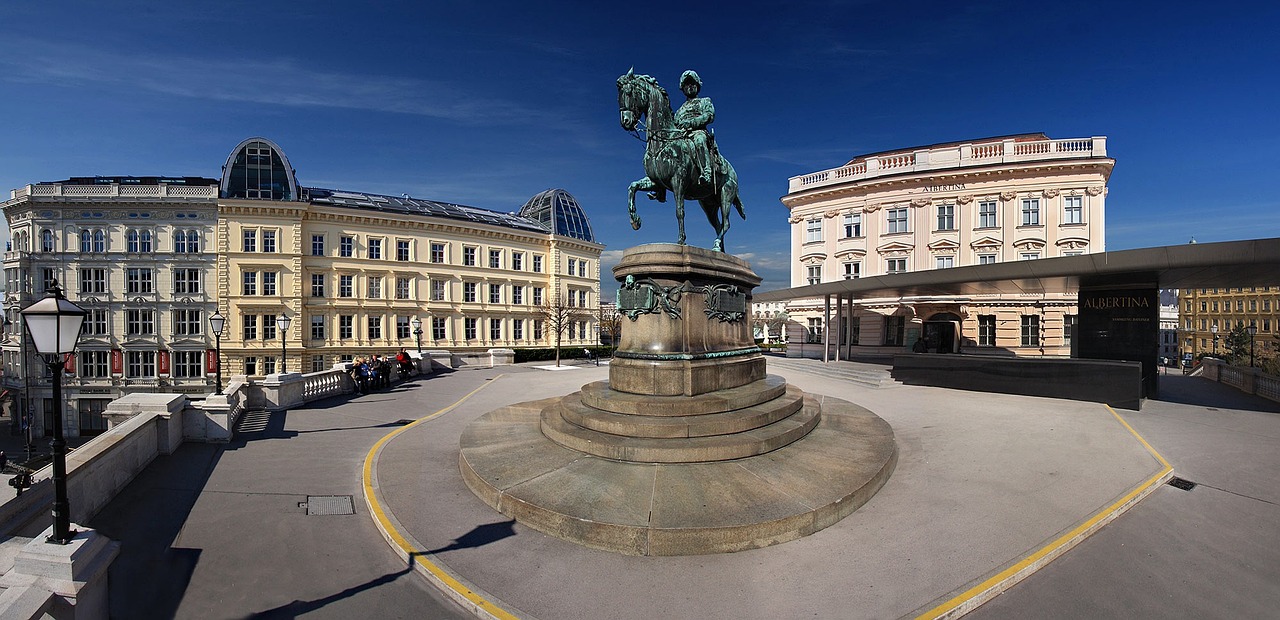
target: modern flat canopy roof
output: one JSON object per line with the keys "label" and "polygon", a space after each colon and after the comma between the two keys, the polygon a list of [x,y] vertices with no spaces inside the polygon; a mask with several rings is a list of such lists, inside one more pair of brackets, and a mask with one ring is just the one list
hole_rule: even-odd
{"label": "modern flat canopy roof", "polygon": [[1280,285],[1280,238],[1210,243],[1194,243],[1034,260],[1024,260],[842,280],[753,294],[753,302],[771,302],[838,295],[868,299],[879,298],[984,295],[1001,294],[1012,295],[1077,293],[1081,286],[1148,286],[1165,289]]}

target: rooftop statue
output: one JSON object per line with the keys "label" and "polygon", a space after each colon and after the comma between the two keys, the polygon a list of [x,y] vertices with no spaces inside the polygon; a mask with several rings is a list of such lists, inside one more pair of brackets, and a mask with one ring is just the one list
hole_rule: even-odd
{"label": "rooftop statue", "polygon": [[[745,216],[738,192],[738,179],[733,166],[717,151],[713,132],[707,127],[714,119],[714,107],[709,98],[699,98],[702,81],[694,71],[686,71],[681,77],[680,86],[687,99],[674,114],[667,93],[652,76],[635,74],[633,70],[617,79],[621,126],[628,131],[645,130],[646,149],[643,162],[646,177],[629,185],[628,207],[633,229],[639,229],[642,224],[635,207],[636,191],[645,191],[650,199],[665,202],[667,190],[674,194],[679,234],[677,243],[685,245],[684,202],[686,198],[698,200],[717,234],[712,250],[724,251],[724,237],[730,226],[730,209],[735,206],[741,218]],[[647,118],[647,126],[641,126],[641,118]]]}

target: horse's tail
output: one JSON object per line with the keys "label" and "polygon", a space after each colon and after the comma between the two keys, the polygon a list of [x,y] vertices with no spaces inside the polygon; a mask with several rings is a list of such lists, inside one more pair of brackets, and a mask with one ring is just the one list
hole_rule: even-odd
{"label": "horse's tail", "polygon": [[736,207],[737,211],[742,219],[746,220],[746,216],[741,202],[740,197],[735,195],[732,200],[732,204]]}

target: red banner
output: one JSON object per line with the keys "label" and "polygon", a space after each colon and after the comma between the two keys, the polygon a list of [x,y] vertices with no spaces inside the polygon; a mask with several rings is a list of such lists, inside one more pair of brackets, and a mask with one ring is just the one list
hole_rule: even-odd
{"label": "red banner", "polygon": [[158,375],[161,377],[168,377],[170,374],[170,352],[165,350],[161,350],[157,352],[158,368]]}
{"label": "red banner", "polygon": [[123,375],[123,355],[121,349],[113,349],[110,356],[111,364],[111,374],[116,375]]}
{"label": "red banner", "polygon": [[206,374],[215,374],[218,369],[217,353],[215,349],[208,349],[206,352]]}
{"label": "red banner", "polygon": [[76,366],[74,353],[68,353],[64,361],[64,371],[69,374],[74,374]]}

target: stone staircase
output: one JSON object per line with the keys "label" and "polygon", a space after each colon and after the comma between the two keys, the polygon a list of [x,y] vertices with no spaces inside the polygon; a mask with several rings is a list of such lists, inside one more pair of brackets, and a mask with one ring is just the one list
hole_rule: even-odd
{"label": "stone staircase", "polygon": [[768,356],[767,361],[768,368],[773,371],[782,370],[800,371],[820,376],[842,380],[872,388],[889,388],[901,386],[901,382],[894,379],[891,375],[891,365],[843,360],[839,361],[823,362],[819,360],[803,358],[791,358]]}

